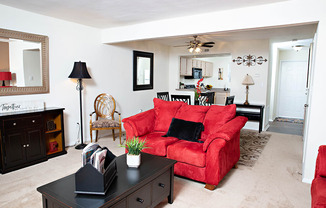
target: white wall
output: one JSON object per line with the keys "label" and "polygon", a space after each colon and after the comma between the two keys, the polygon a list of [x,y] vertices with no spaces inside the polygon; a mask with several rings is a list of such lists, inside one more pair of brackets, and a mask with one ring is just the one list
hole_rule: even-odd
{"label": "white wall", "polygon": [[[80,120],[79,115],[79,94],[76,90],[76,80],[67,78],[72,70],[75,61],[85,61],[92,79],[86,79],[83,81],[84,85],[83,96],[83,113],[84,141],[89,139],[89,115],[93,110],[93,103],[96,96],[101,93],[109,93],[113,95],[117,102],[117,110],[122,113],[122,117],[126,117],[138,113],[140,109],[146,110],[153,107],[152,100],[156,95],[156,91],[163,91],[168,89],[168,48],[155,43],[148,42],[144,43],[132,43],[113,46],[102,44],[100,40],[100,30],[93,28],[48,17],[0,5],[0,28],[44,35],[49,36],[49,63],[50,93],[34,95],[4,96],[0,97],[0,102],[33,100],[40,101],[44,101],[48,107],[64,107],[66,145],[72,145],[76,142],[77,134],[77,124]],[[154,90],[132,92],[132,77],[133,69],[132,62],[133,56],[132,49],[154,52]]]}
{"label": "white wall", "polygon": [[[306,152],[304,160],[303,175],[304,181],[310,181],[314,176],[315,162],[319,145],[326,144],[326,139],[319,135],[324,135],[323,128],[323,123],[321,122],[326,115],[323,105],[326,101],[323,95],[326,84],[323,79],[326,75],[323,60],[326,55],[326,38],[322,38],[326,36],[326,15],[325,11],[326,5],[326,1],[322,0],[313,0],[309,1],[303,0],[291,0],[277,3],[217,12],[178,18],[155,21],[128,26],[107,29],[102,32],[102,41],[107,43],[120,42],[128,40],[133,40],[146,39],[160,37],[186,35],[223,31],[244,30],[242,29],[256,28],[273,27],[283,25],[299,24],[313,22],[319,22],[318,27],[318,35],[316,41],[317,45],[316,48],[315,61],[313,64],[315,70],[312,85],[311,106],[308,110],[308,116],[309,122]],[[169,74],[172,79],[172,83],[175,83],[176,74]],[[169,86],[173,89],[177,86]],[[137,31],[137,33],[131,32],[132,31]]]}

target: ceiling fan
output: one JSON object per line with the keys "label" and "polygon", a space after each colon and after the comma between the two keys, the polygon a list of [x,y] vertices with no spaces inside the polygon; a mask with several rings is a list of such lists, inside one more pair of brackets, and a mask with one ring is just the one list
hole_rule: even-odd
{"label": "ceiling fan", "polygon": [[[205,47],[212,48],[214,43],[216,42],[202,42],[199,40],[197,40],[198,35],[193,36],[194,39],[190,41],[189,41],[188,45],[180,45],[183,46],[188,46],[188,50],[190,53],[197,52],[195,53],[200,53],[202,51],[201,47]],[[176,46],[174,47],[178,47],[180,46]]]}

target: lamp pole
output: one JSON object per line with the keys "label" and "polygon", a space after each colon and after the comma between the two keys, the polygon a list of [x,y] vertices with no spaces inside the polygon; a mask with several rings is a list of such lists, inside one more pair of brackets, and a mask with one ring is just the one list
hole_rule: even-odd
{"label": "lamp pole", "polygon": [[80,122],[81,138],[81,143],[74,148],[77,149],[82,149],[87,145],[83,143],[83,121],[82,116],[83,118],[82,113],[82,92],[83,88],[82,84],[82,80],[80,77],[78,80],[77,88],[78,86],[80,101]]}

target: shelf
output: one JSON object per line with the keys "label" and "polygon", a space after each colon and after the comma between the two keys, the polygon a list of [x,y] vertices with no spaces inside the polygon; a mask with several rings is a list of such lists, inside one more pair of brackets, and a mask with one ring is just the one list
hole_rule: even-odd
{"label": "shelf", "polygon": [[[62,131],[58,131],[59,130],[55,131],[51,131],[51,132],[46,134],[45,136],[46,154],[49,155],[54,154],[54,153],[63,151],[64,149],[62,138]],[[50,143],[52,142],[56,142],[57,144],[57,150],[52,152],[50,152]]]}

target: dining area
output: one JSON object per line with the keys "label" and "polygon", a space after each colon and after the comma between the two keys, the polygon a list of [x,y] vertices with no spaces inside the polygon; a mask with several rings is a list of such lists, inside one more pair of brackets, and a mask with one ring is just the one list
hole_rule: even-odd
{"label": "dining area", "polygon": [[191,99],[191,95],[181,94],[171,94],[171,96],[169,92],[157,92],[157,98],[167,101],[181,101],[186,103],[189,105],[199,105],[203,106],[218,105],[229,105],[234,103],[234,100],[235,96],[226,96],[223,103],[219,102],[220,103],[215,102],[219,99],[216,99],[216,94],[217,93],[213,92],[195,93],[194,100]]}

